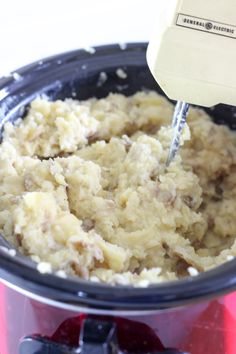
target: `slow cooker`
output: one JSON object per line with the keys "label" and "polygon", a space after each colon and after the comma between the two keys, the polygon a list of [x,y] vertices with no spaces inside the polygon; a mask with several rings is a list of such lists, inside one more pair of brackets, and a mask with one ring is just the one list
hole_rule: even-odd
{"label": "slow cooker", "polygon": [[[39,273],[34,262],[20,254],[7,251],[11,246],[0,235],[0,354],[65,354],[86,353],[169,354],[236,354],[236,283],[236,260],[232,260],[217,268],[194,277],[188,277],[182,280],[153,285],[143,288],[137,288],[129,286],[111,286],[70,277],[65,279],[51,274],[43,274]],[[0,80],[0,114],[1,130],[6,121],[13,121],[19,117],[23,117],[31,100],[38,95],[46,95],[50,100],[70,98],[86,99],[95,96],[100,98],[105,96],[110,92],[119,92],[126,95],[132,94],[139,90],[155,90],[163,94],[152,77],[146,63],[146,43],[134,43],[126,45],[112,45],[97,47],[87,50],[78,50],[54,56],[37,62],[20,69],[11,75]],[[207,112],[220,124],[228,124],[232,129],[236,127],[236,108],[220,104]],[[117,67],[126,71],[127,77],[118,77],[116,73]],[[106,80],[101,80],[101,73],[106,72]]]}

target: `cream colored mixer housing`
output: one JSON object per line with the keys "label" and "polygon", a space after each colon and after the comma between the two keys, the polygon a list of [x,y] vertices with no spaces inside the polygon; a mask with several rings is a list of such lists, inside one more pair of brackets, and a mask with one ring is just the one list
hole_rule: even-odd
{"label": "cream colored mixer housing", "polygon": [[162,89],[170,99],[184,101],[193,104],[210,107],[220,103],[232,105],[236,106],[236,0],[159,0],[158,4],[159,8],[159,17],[156,22],[156,32],[149,44],[147,55],[147,59],[151,72]]}

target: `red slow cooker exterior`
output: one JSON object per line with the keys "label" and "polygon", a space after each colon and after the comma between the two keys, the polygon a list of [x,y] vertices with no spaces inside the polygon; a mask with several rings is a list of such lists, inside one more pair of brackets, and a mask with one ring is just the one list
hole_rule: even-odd
{"label": "red slow cooker exterior", "polygon": [[[18,253],[14,258],[0,247],[0,277],[2,281],[0,288],[0,354],[29,354],[118,353],[118,347],[121,353],[158,353],[174,354],[178,351],[194,354],[236,354],[236,293],[232,292],[236,289],[236,260],[231,261],[222,266],[193,278],[188,278],[180,281],[151,286],[147,288],[117,287],[92,283],[73,278],[61,279],[53,275],[45,275],[38,272],[35,264]],[[24,114],[30,101],[37,95],[44,94],[55,100],[73,96],[84,100],[92,96],[103,97],[110,92],[119,92],[129,95],[141,89],[154,89],[161,93],[147,68],[145,56],[146,44],[138,43],[128,45],[125,50],[117,45],[105,46],[96,48],[94,53],[81,50],[63,54],[35,63],[17,71],[20,76],[11,76],[0,80],[0,120],[1,128],[7,120],[13,121]],[[220,105],[209,112],[217,122],[235,128],[235,107]],[[115,71],[119,66],[129,74],[126,79],[118,78]],[[101,70],[107,72],[108,80],[101,84],[100,75]],[[0,246],[12,248],[4,239],[0,234]],[[100,337],[105,338],[105,334],[112,345],[102,342]],[[177,350],[167,351],[169,347]]]}
{"label": "red slow cooker exterior", "polygon": [[[181,351],[193,354],[236,354],[236,292],[210,301],[206,301],[181,308],[150,314],[122,315],[118,316],[106,315],[93,315],[55,307],[32,299],[2,284],[0,288],[0,354],[18,354],[21,341],[24,337],[36,335],[47,338],[56,343],[62,343],[74,348],[79,346],[79,337],[82,324],[86,317],[92,317],[116,323],[119,348],[126,353],[152,353],[163,352],[163,348],[176,348]],[[24,351],[20,354],[35,354],[37,352]],[[46,354],[45,350],[37,353]]]}

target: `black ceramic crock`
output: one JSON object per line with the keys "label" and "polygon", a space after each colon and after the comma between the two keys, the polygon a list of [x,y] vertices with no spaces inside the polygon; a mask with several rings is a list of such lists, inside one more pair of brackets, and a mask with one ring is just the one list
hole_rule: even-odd
{"label": "black ceramic crock", "polygon": [[[24,116],[30,101],[39,95],[45,94],[52,100],[72,97],[83,100],[94,96],[99,98],[104,97],[110,92],[118,92],[129,96],[139,90],[146,89],[155,90],[163,94],[149,72],[146,61],[146,43],[132,43],[124,49],[117,45],[111,45],[96,47],[94,53],[83,50],[78,50],[54,56],[27,66],[15,71],[19,74],[0,79],[0,120],[2,128],[6,121],[13,121],[20,116]],[[0,277],[4,283],[22,292],[45,302],[50,301],[59,306],[80,307],[89,309],[136,312],[153,311],[180,306],[206,299],[213,298],[230,292],[236,289],[236,260],[231,261],[219,267],[194,277],[190,277],[177,281],[154,285],[144,288],[137,288],[130,286],[113,286],[95,283],[71,277],[63,280],[52,274],[42,274],[38,272],[34,263],[18,253],[14,258],[0,248]],[[227,124],[233,128],[235,127],[235,108],[221,105],[209,110],[210,115],[219,123]],[[123,68],[127,74],[127,79],[119,78],[116,73],[117,68]],[[0,246],[12,248],[1,235],[0,240]],[[107,75],[107,80],[101,84],[100,75],[104,71]]]}

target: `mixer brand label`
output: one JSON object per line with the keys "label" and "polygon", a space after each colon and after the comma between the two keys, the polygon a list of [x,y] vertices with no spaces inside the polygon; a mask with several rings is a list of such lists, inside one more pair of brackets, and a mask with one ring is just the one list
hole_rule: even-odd
{"label": "mixer brand label", "polygon": [[219,35],[228,37],[232,38],[236,38],[236,26],[221,23],[214,21],[209,20],[196,17],[183,14],[179,13],[177,17],[176,25],[193,29],[201,31]]}

